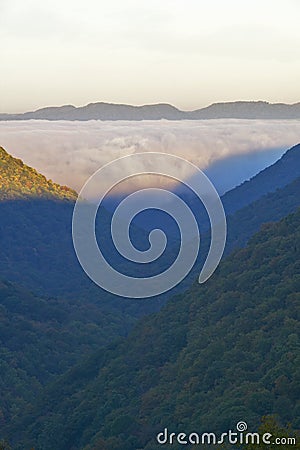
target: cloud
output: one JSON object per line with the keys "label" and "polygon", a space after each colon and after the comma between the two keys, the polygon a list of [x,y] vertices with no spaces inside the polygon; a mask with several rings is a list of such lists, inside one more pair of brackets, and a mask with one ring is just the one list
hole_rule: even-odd
{"label": "cloud", "polygon": [[[180,156],[189,160],[212,176],[215,183],[220,190],[228,189],[252,175],[277,159],[285,150],[299,142],[300,130],[300,121],[223,120],[197,121],[166,121],[152,121],[132,122],[128,121],[106,122],[99,121],[77,122],[60,121],[56,122],[46,121],[18,121],[0,122],[0,144],[9,152],[56,182],[68,185],[79,191],[87,179],[104,164],[122,156],[140,152],[165,152]],[[231,174],[227,164],[217,163],[223,160],[231,161],[236,161]],[[138,167],[142,172],[147,167]],[[222,183],[222,176],[226,182]],[[219,166],[218,170],[212,169]]]}

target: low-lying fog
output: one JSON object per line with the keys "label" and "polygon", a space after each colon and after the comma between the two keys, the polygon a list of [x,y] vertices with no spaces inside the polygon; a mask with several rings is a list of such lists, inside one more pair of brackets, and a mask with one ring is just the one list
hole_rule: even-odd
{"label": "low-lying fog", "polygon": [[[88,177],[104,164],[122,156],[140,152],[166,152],[186,158],[205,171],[221,194],[250,177],[277,159],[290,147],[299,142],[300,130],[300,121],[228,120],[188,121],[143,121],[139,122],[125,121],[89,121],[85,122],[51,121],[14,121],[0,122],[0,144],[12,155],[23,159],[25,163],[32,166],[54,181],[71,187],[79,191]],[[144,167],[136,168],[142,171],[146,169],[146,158]]]}

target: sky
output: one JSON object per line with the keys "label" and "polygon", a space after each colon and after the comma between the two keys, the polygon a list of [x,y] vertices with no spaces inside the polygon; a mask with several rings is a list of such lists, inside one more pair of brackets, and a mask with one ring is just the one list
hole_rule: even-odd
{"label": "sky", "polygon": [[198,108],[219,101],[252,100],[293,103],[299,101],[300,59],[300,0],[209,0],[108,0],[53,0],[47,3],[36,0],[0,0],[0,45],[1,67],[0,92],[0,112],[21,112],[51,105],[73,104],[77,106],[98,101],[133,104],[137,105],[161,102],[166,102],[186,110]]}

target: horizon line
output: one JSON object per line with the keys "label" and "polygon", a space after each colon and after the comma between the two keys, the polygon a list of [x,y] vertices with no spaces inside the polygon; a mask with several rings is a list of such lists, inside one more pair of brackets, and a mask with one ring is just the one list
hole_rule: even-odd
{"label": "horizon line", "polygon": [[1,115],[12,115],[28,113],[33,113],[45,109],[56,108],[60,108],[67,107],[77,109],[83,108],[94,105],[98,105],[102,104],[105,105],[124,106],[136,108],[140,108],[150,106],[170,106],[181,112],[193,112],[205,109],[215,105],[235,104],[242,103],[260,103],[268,105],[277,105],[294,106],[300,104],[300,100],[292,103],[280,102],[272,102],[265,100],[241,100],[219,101],[210,103],[205,106],[193,109],[181,109],[176,106],[172,103],[165,102],[149,103],[136,104],[126,103],[118,103],[107,101],[103,101],[99,101],[91,102],[83,104],[77,106],[73,104],[69,104],[65,103],[64,104],[56,105],[41,106],[36,109],[26,110],[22,112],[15,112],[11,113],[4,112],[0,112]]}

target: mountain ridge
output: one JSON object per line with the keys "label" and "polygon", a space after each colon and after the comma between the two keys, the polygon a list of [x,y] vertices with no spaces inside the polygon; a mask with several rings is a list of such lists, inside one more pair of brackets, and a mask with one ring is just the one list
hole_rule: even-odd
{"label": "mountain ridge", "polygon": [[[0,276],[12,282],[21,283],[24,287],[40,294],[51,295],[78,295],[89,289],[90,282],[84,275],[76,258],[73,247],[71,236],[71,229],[73,201],[62,202],[55,198],[37,199],[31,196],[18,196],[12,201],[6,201],[0,187],[0,210],[2,218],[0,226],[0,239],[1,245]],[[278,162],[261,172],[249,182],[243,184],[227,194],[222,199],[226,213],[230,215],[252,203],[268,193],[275,192],[278,187],[287,185],[300,177],[300,143],[288,150]],[[273,218],[280,219],[280,210],[284,211],[284,215],[293,211],[296,200],[294,195],[291,202],[287,202],[286,207],[280,206],[279,213],[273,212],[263,206],[264,200],[254,207],[260,212],[255,215],[255,209],[250,213],[252,230],[256,231],[266,216],[268,221]],[[234,229],[239,224],[239,235],[233,239],[237,242],[246,242],[243,236],[243,227],[248,231],[249,217],[248,212],[244,210],[238,221],[234,220]],[[104,235],[109,230],[110,216],[104,210],[102,216],[104,220],[101,225]],[[10,170],[8,180],[13,192],[17,189],[14,185],[15,175],[14,170]],[[66,278],[64,274],[66,265],[70,275]],[[16,160],[12,160],[14,164],[18,169],[20,162]],[[268,200],[268,204],[276,204],[276,194],[273,201]],[[143,242],[147,241],[147,232],[143,237]],[[293,193],[298,187],[291,187]],[[47,179],[41,175],[42,181]],[[108,244],[103,242],[105,249]],[[18,186],[23,189],[23,183]],[[197,203],[194,208],[200,208]],[[246,218],[244,223],[241,217]]]}
{"label": "mountain ridge", "polygon": [[75,202],[77,198],[77,193],[72,189],[66,186],[62,186],[49,180],[35,169],[27,165],[20,159],[14,157],[8,153],[4,148],[0,146],[0,200],[3,201],[8,200],[41,198],[46,199],[69,201]]}
{"label": "mountain ridge", "polygon": [[280,119],[285,120],[300,119],[300,102],[291,104],[281,103],[271,103],[264,101],[235,101],[233,102],[226,102],[214,103],[206,107],[194,110],[188,111],[181,110],[172,105],[167,103],[147,104],[139,106],[124,104],[101,102],[90,103],[86,105],[77,107],[73,105],[52,106],[48,107],[40,108],[34,111],[13,114],[9,113],[0,113],[0,121],[11,120],[77,120],[81,121],[90,120],[159,120],[163,119],[168,120],[203,120],[229,118],[236,119],[260,119],[273,120]]}
{"label": "mountain ridge", "polygon": [[[278,414],[283,423],[292,422],[296,429],[299,425],[299,403],[297,399],[299,376],[296,369],[299,362],[298,316],[299,282],[299,263],[300,210],[275,224],[266,225],[251,240],[247,247],[234,253],[222,263],[211,281],[201,286],[196,283],[184,294],[175,297],[160,312],[141,320],[127,338],[113,344],[105,351],[96,352],[90,359],[75,367],[48,386],[39,398],[6,433],[16,438],[16,449],[33,447],[62,450],[68,448],[91,450],[100,449],[153,450],[159,447],[155,442],[155,435],[166,427],[173,432],[214,431],[220,433],[233,427],[242,417],[253,431],[257,427],[262,414]],[[63,416],[64,426],[59,425]]]}
{"label": "mountain ridge", "polygon": [[[35,305],[23,290],[19,293],[12,289],[8,290],[9,296],[0,291],[0,296],[4,326],[2,340],[7,343],[9,336],[11,342],[7,362],[7,377],[12,377],[11,390],[3,394],[5,401],[13,399],[14,384],[21,387],[18,393],[19,400],[13,412],[17,414],[29,398],[24,393],[30,385],[30,377],[34,372],[34,389],[39,391],[41,387],[39,376],[47,377],[59,358],[64,358],[67,364],[70,360],[69,350],[72,342],[72,329],[79,327],[80,333],[76,333],[78,345],[85,346],[85,354],[95,350],[96,340],[105,345],[120,336],[126,335],[143,311],[135,310],[134,304],[128,306],[125,302],[118,306],[117,302],[97,296],[95,289],[85,290],[86,300],[78,296],[84,278],[73,254],[69,228],[72,210],[72,202],[37,202],[20,200],[0,202],[1,216],[0,236],[1,252],[0,276],[16,274],[19,283],[21,274],[23,284],[35,289],[46,278],[45,292],[49,292],[49,285],[53,285],[62,293],[65,288],[72,289],[71,298],[59,307],[60,301],[39,298],[35,297]],[[230,219],[229,230],[236,229],[231,233],[230,254],[235,247],[243,245],[262,222],[278,219],[293,209],[298,202],[300,181],[299,176],[292,184],[259,200],[249,208],[240,211],[233,224]],[[44,346],[49,351],[47,338],[48,330],[61,342],[56,351],[56,361],[49,352],[49,367],[45,366],[41,358],[36,361],[39,365],[35,367],[20,350],[22,346],[17,340],[23,337],[20,331],[16,337],[16,314],[19,323],[18,330],[29,330],[26,335],[34,347],[41,338]],[[290,165],[283,164],[282,182],[286,182],[297,174],[299,153],[296,146],[286,152]],[[180,340],[184,330],[176,330],[174,325],[174,331],[171,337],[164,337],[170,348]],[[235,297],[221,304],[221,312],[230,311]],[[60,321],[68,330],[66,348],[61,337]],[[97,372],[98,362],[88,367],[84,365],[83,371],[88,378],[92,370]],[[143,386],[147,385],[154,372],[151,368],[149,376],[143,372],[141,379]],[[119,450],[122,444],[109,442],[108,448]],[[113,421],[115,429],[120,426],[116,414]],[[18,374],[14,370],[15,360],[20,365]],[[112,402],[119,402],[118,395],[113,397]],[[9,417],[12,411],[7,409],[5,418]],[[52,442],[50,448],[61,448]],[[109,344],[113,353],[116,344]],[[10,180],[14,181],[14,173],[10,173]],[[43,346],[38,343],[37,354]],[[101,357],[102,350],[97,353],[97,358]],[[290,173],[291,168],[296,168],[296,172]],[[246,235],[244,228],[245,223],[248,227]],[[71,448],[71,444],[66,444],[64,448]],[[69,323],[69,318],[75,319],[73,323]],[[76,396],[71,401],[76,405]],[[96,305],[101,301],[103,308]],[[262,189],[256,191],[262,196]],[[12,163],[19,165],[18,159]],[[235,228],[238,221],[239,231]],[[143,339],[147,339],[147,330]],[[26,276],[30,283],[26,284]],[[140,337],[136,334],[136,342]],[[290,177],[285,177],[286,171]],[[273,175],[274,181],[278,178]],[[145,401],[147,407],[147,395]]]}
{"label": "mountain ridge", "polygon": [[[274,163],[259,172],[248,180],[246,180],[238,186],[228,191],[221,197],[226,214],[230,214],[259,199],[261,196],[274,191],[288,184],[295,179],[300,176],[300,142],[289,149]],[[247,203],[245,201],[247,195]]]}

